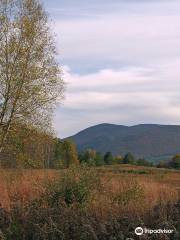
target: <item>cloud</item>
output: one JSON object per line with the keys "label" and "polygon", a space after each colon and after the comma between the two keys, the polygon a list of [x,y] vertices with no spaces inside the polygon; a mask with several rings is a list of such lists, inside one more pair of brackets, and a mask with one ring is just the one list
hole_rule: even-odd
{"label": "cloud", "polygon": [[81,58],[92,63],[94,58],[96,60],[105,58],[114,61],[124,61],[137,64],[152,61],[153,58],[156,61],[160,59],[177,57],[177,50],[180,50],[180,32],[176,30],[180,28],[180,16],[131,16],[119,17],[109,16],[105,18],[92,20],[62,21],[56,23],[56,32],[61,34],[59,37],[60,41],[59,48],[64,59],[71,59],[73,58],[77,60]]}
{"label": "cloud", "polygon": [[[107,67],[115,69],[125,65],[138,66],[143,66],[152,62],[157,62],[167,59],[179,58],[180,44],[180,19],[180,15],[177,10],[180,8],[180,2],[176,1],[118,1],[108,2],[108,8],[104,7],[98,0],[94,5],[82,3],[78,5],[80,7],[77,13],[78,17],[58,18],[55,19],[55,31],[58,37],[58,43],[61,61],[65,64],[70,65],[73,70],[77,72],[84,71],[84,69],[93,71],[97,70],[97,65],[101,69]],[[81,11],[82,13],[85,6],[87,8],[89,15],[96,14],[85,18],[81,16]],[[66,6],[66,12],[72,8]],[[95,11],[92,10],[92,5],[95,9]],[[100,11],[98,6],[102,6]]]}
{"label": "cloud", "polygon": [[165,123],[180,123],[180,97],[179,93],[180,85],[180,60],[168,63],[167,61],[164,65],[160,65],[149,68],[129,68],[122,70],[116,71],[112,69],[108,69],[102,70],[96,73],[83,75],[72,73],[69,67],[64,67],[64,78],[67,83],[67,89],[66,100],[61,108],[58,108],[55,120],[55,127],[58,129],[60,136],[67,136],[91,125],[106,122],[121,124],[152,123],[152,122]]}
{"label": "cloud", "polygon": [[159,11],[165,14],[171,13],[175,14],[179,12],[177,7],[179,3],[179,0],[135,0],[91,0],[87,1],[77,0],[76,1],[72,0],[63,0],[60,2],[57,0],[51,1],[47,0],[43,0],[43,1],[50,12],[54,14],[51,16],[61,19],[82,19],[101,16],[109,13],[118,14],[142,14],[146,13],[155,15],[159,14]]}
{"label": "cloud", "polygon": [[146,0],[95,0],[85,1],[63,0],[60,5],[58,0],[51,2],[46,0],[54,22],[53,26],[56,33],[59,51],[58,59],[61,65],[66,65],[64,68],[64,78],[67,83],[67,88],[66,99],[63,105],[57,108],[54,124],[57,131],[60,137],[71,135],[84,128],[98,123],[107,122],[121,124],[154,123],[161,123],[176,124],[180,123],[180,99],[179,95],[180,83],[180,58],[179,54],[180,50],[180,13],[179,15],[180,4],[179,0],[154,0],[150,1]]}

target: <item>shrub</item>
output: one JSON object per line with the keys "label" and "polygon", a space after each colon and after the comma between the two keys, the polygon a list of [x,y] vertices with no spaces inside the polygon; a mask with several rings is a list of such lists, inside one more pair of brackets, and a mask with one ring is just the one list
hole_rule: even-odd
{"label": "shrub", "polygon": [[89,200],[91,195],[95,189],[96,185],[100,185],[100,180],[97,174],[98,173],[95,173],[93,169],[88,168],[84,167],[74,167],[64,172],[64,174],[54,181],[49,182],[46,186],[45,194],[45,198],[50,205],[54,206],[55,203],[56,205],[65,203],[66,206],[70,206],[74,204],[82,205],[86,204]]}
{"label": "shrub", "polygon": [[138,239],[134,231],[137,226],[146,227],[150,229],[172,229],[174,230],[173,234],[144,235],[142,239],[156,240],[160,239],[175,240],[179,240],[180,212],[180,204],[178,203],[162,205],[162,203],[157,204],[151,211],[150,213],[146,214],[140,218],[139,217],[127,214],[123,216],[119,215],[110,215],[105,218],[97,218],[96,214],[86,212],[86,214],[81,211],[81,212],[77,209],[62,208],[61,206],[52,208],[43,207],[32,203],[25,210],[20,206],[12,209],[10,213],[6,212],[0,211],[0,219],[9,219],[1,221],[1,226],[0,235],[1,239],[14,240],[16,239],[21,240],[29,239],[36,240],[46,240],[50,239],[55,240],[95,240],[100,239],[107,240],[112,239],[117,240],[134,239]]}

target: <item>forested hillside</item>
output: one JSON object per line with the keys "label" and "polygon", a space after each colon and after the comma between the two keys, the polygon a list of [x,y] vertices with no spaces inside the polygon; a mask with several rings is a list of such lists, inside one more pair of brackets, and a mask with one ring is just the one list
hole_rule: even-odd
{"label": "forested hillside", "polygon": [[130,152],[137,157],[143,157],[150,158],[153,156],[171,156],[180,152],[180,126],[166,125],[144,124],[134,126],[130,127],[126,126],[110,124],[101,124],[86,129],[71,137],[68,137],[76,143],[79,150],[83,150],[89,148],[95,149],[97,151],[103,153],[109,151],[116,155],[123,155]]}

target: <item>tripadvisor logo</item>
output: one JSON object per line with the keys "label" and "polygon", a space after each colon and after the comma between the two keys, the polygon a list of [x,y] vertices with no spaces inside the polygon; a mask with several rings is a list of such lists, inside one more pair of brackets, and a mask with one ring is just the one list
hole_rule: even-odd
{"label": "tripadvisor logo", "polygon": [[142,235],[144,231],[143,232],[143,228],[139,227],[138,226],[135,230],[136,235]]}
{"label": "tripadvisor logo", "polygon": [[168,229],[156,229],[152,230],[154,229],[150,229],[144,228],[144,229],[141,227],[137,227],[135,230],[135,234],[141,236],[139,235],[148,234],[169,234],[173,233],[174,230]]}

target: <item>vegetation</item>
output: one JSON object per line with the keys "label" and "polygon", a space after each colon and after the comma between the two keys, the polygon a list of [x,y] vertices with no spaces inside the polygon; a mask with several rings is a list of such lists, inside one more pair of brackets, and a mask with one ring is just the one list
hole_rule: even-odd
{"label": "vegetation", "polygon": [[[117,164],[129,164],[147,166],[153,165],[143,159],[136,159],[131,153],[127,153],[124,157],[118,156],[113,156],[111,152],[107,152],[103,155],[92,149],[88,149],[81,153],[77,154],[76,146],[70,141],[62,141],[54,137],[51,127],[52,111],[57,101],[62,100],[64,88],[64,83],[61,77],[61,72],[56,61],[56,51],[54,41],[48,25],[48,21],[47,14],[38,0],[0,0],[0,165],[3,167],[34,168],[68,168],[72,165],[85,164],[89,166],[97,166]],[[180,169],[179,159],[180,159],[178,154],[169,163],[162,162],[157,166]],[[102,127],[105,131],[106,126]]]}
{"label": "vegetation", "polygon": [[179,169],[180,171],[180,154],[175,155],[170,161],[160,161],[160,162],[157,166],[157,167],[162,168],[170,168]]}
{"label": "vegetation", "polygon": [[50,167],[50,163],[53,157],[54,147],[54,141],[51,135],[48,134],[35,128],[16,127],[16,130],[10,133],[8,139],[8,144],[6,144],[6,149],[4,149],[3,153],[0,154],[1,162],[2,167],[6,167],[7,168],[11,167],[15,168],[48,168]]}
{"label": "vegetation", "polygon": [[104,161],[106,165],[111,165],[113,161],[113,157],[111,152],[107,152],[104,156]]}
{"label": "vegetation", "polygon": [[100,166],[105,165],[124,164],[128,164],[140,166],[145,166],[150,167],[155,166],[159,168],[169,168],[180,169],[180,155],[178,154],[173,157],[172,160],[168,161],[161,161],[156,165],[151,162],[144,159],[143,158],[137,159],[130,153],[127,153],[124,157],[120,156],[113,156],[111,152],[107,152],[104,156],[100,153],[98,153],[94,150],[93,149],[89,149],[81,153],[79,153],[79,157],[78,155],[81,164],[85,164],[84,163],[89,166]]}
{"label": "vegetation", "polygon": [[77,165],[79,162],[76,148],[75,144],[69,141],[63,141],[62,144],[62,155],[64,162],[65,167],[68,168],[72,165]]}
{"label": "vegetation", "polygon": [[45,11],[38,0],[0,0],[0,168],[0,239],[15,240],[13,239],[24,240],[28,239],[37,240],[55,239],[70,240],[99,240],[121,240],[137,238],[134,231],[137,226],[147,227],[153,229],[154,227],[172,229],[173,235],[146,236],[142,239],[180,239],[180,198],[179,194],[180,172],[180,155],[174,156],[170,162],[159,162],[158,168],[171,168],[176,170],[161,169],[154,168],[151,163],[143,159],[136,159],[130,152],[123,156],[115,156],[109,151],[103,154],[91,149],[78,153],[76,146],[72,141],[59,139],[55,137],[51,128],[52,112],[57,101],[63,98],[64,85],[56,59],[56,54],[54,42],[48,26],[48,19]]}
{"label": "vegetation", "polygon": [[72,142],[67,140],[63,141],[62,141],[59,139],[55,139],[54,142],[54,146],[53,157],[51,163],[51,167],[54,168],[68,168],[72,165],[77,165],[79,164],[78,155],[75,144]]}
{"label": "vegetation", "polygon": [[146,160],[142,158],[141,158],[136,161],[136,165],[143,166],[153,166],[153,163]]}
{"label": "vegetation", "polygon": [[61,99],[64,88],[64,84],[60,76],[60,71],[55,59],[55,46],[48,25],[47,15],[38,0],[0,0],[0,153],[7,152],[8,139],[10,139],[10,132],[16,133],[18,128],[22,127],[26,129],[37,128],[41,132],[50,132],[50,127],[52,115],[52,111],[56,103],[57,98]]}
{"label": "vegetation", "polygon": [[84,151],[79,153],[78,157],[80,161],[81,165],[94,166],[100,166],[104,165],[104,158],[102,154],[95,151],[96,150],[90,149],[88,149]]}
{"label": "vegetation", "polygon": [[62,175],[55,180],[50,182],[49,181],[45,188],[45,193],[43,198],[46,202],[47,199],[48,204],[54,207],[57,205],[64,203],[66,206],[70,206],[74,204],[78,204],[80,207],[85,206],[88,201],[90,200],[90,196],[96,188],[96,184],[100,185],[100,181],[97,174],[96,173],[93,169],[89,169],[76,167],[72,167],[67,171],[61,174]]}
{"label": "vegetation", "polygon": [[[73,168],[58,171],[54,170],[36,170],[32,171],[26,170],[9,171],[1,170],[0,179],[0,202],[1,206],[0,211],[0,235],[2,239],[38,239],[62,239],[67,240],[72,239],[76,240],[83,239],[112,239],[123,240],[129,238],[137,239],[134,231],[137,226],[146,227],[152,229],[158,228],[174,230],[172,234],[147,234],[143,235],[143,239],[172,239],[174,240],[179,239],[180,228],[180,206],[178,200],[178,187],[180,183],[180,176],[178,171],[172,171],[154,168],[126,165],[128,164],[117,166],[109,166],[98,168]],[[141,174],[140,171],[147,171],[147,174]],[[118,171],[116,170],[124,170],[124,172]]]}
{"label": "vegetation", "polygon": [[171,167],[176,169],[180,169],[180,154],[178,154],[174,156],[172,160],[171,160],[169,164],[170,166]]}
{"label": "vegetation", "polygon": [[123,163],[126,164],[134,164],[135,160],[134,156],[130,153],[128,153],[124,156]]}

